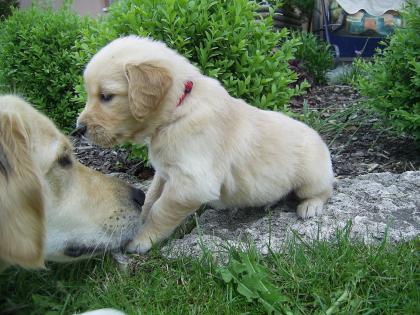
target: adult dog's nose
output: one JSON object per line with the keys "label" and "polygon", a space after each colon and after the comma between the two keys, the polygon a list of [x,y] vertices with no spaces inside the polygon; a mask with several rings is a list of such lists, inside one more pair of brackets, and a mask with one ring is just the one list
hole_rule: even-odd
{"label": "adult dog's nose", "polygon": [[87,127],[86,125],[82,123],[78,123],[76,127],[71,133],[70,135],[73,136],[79,137],[85,135],[86,131],[87,131]]}

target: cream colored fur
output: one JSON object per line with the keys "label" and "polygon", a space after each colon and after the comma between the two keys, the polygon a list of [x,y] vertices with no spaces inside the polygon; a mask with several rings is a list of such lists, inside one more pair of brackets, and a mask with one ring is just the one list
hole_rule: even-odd
{"label": "cream colored fur", "polygon": [[[140,208],[131,198],[132,188],[118,179],[103,175],[84,166],[75,159],[70,141],[56,128],[52,122],[19,97],[10,96],[0,96],[0,269],[12,264],[28,268],[38,268],[43,266],[44,259],[60,261],[65,261],[78,258],[89,257],[99,251],[119,249],[135,236],[138,229],[140,218]],[[81,249],[81,255],[76,254]]]}
{"label": "cream colored fur", "polygon": [[[328,148],[317,133],[306,125],[277,112],[261,110],[247,104],[242,100],[231,97],[218,81],[203,75],[186,59],[159,42],[146,38],[131,36],[113,41],[98,52],[87,65],[84,75],[88,98],[86,106],[77,123],[87,126],[87,137],[101,145],[109,146],[128,141],[148,144],[150,160],[157,173],[147,194],[142,216],[145,224],[136,239],[128,246],[130,251],[145,252],[155,243],[165,238],[190,214],[202,204],[225,207],[261,206],[276,202],[292,190],[302,200],[297,209],[298,216],[306,218],[322,214],[324,204],[331,194],[334,179]],[[194,84],[191,92],[180,106],[176,106],[188,79]]]}

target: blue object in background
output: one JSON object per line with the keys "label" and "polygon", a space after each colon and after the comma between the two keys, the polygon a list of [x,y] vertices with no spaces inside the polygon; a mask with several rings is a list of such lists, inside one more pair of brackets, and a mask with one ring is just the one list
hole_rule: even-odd
{"label": "blue object in background", "polygon": [[344,58],[367,57],[372,57],[376,49],[379,45],[380,40],[381,41],[385,39],[382,37],[370,37],[354,36],[334,35],[334,32],[325,31],[324,34],[325,37],[329,36],[329,39],[325,38],[326,41],[335,48],[336,58]]}
{"label": "blue object in background", "polygon": [[[364,12],[359,22],[356,17],[346,23],[344,21],[341,26],[331,21],[331,13],[325,3],[325,0],[321,0],[322,5],[323,35],[324,40],[334,47],[335,53],[335,57],[339,59],[352,59],[356,57],[372,57],[382,41],[395,30],[392,25],[401,25],[401,17],[392,17],[391,23],[385,23],[384,17],[376,17]],[[365,23],[366,19],[373,20],[374,29],[366,28]],[[346,30],[342,28],[347,25],[348,29]]]}

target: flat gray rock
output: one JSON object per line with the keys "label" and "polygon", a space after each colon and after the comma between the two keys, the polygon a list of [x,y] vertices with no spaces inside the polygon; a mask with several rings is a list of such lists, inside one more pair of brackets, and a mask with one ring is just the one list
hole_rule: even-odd
{"label": "flat gray rock", "polygon": [[360,239],[369,243],[381,241],[386,235],[391,242],[398,242],[412,239],[420,234],[420,171],[413,171],[401,174],[381,173],[376,173],[364,175],[351,179],[343,179],[338,182],[333,195],[327,205],[323,216],[310,219],[303,221],[297,217],[295,212],[297,201],[287,200],[266,209],[238,209],[222,210],[208,209],[200,216],[196,216],[199,225],[181,239],[174,239],[162,248],[162,253],[168,257],[201,255],[202,249],[206,248],[213,252],[222,251],[228,246],[246,247],[250,242],[254,243],[257,249],[263,254],[268,252],[268,245],[274,250],[280,250],[282,246],[289,238],[297,236],[305,240],[318,239],[329,239],[335,236],[338,230],[342,230],[351,223],[351,238]]}

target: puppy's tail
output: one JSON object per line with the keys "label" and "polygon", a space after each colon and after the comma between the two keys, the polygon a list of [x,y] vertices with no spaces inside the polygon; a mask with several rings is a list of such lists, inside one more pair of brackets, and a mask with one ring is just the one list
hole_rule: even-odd
{"label": "puppy's tail", "polygon": [[30,147],[29,134],[20,116],[14,112],[0,111],[0,265],[18,265],[29,268],[42,267],[44,263],[43,253],[44,233],[44,215],[41,183],[30,153]]}

